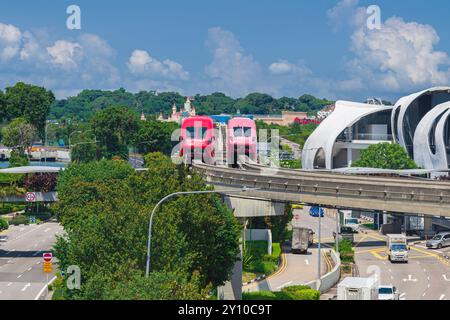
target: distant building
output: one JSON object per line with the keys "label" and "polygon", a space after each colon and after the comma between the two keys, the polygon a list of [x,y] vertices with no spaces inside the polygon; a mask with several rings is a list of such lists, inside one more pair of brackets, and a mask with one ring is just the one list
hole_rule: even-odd
{"label": "distant building", "polygon": [[293,123],[297,119],[304,119],[308,118],[306,112],[284,111],[282,111],[281,115],[254,115],[254,120],[258,121],[258,120],[263,122],[267,124],[274,124],[283,126],[287,126]]}
{"label": "distant building", "polygon": [[145,115],[143,111],[141,114],[140,120],[142,121],[146,121],[147,120]]}
{"label": "distant building", "polygon": [[159,122],[160,121],[174,122],[181,123],[182,119],[185,118],[189,117],[196,116],[196,108],[192,104],[190,97],[187,97],[183,107],[182,106],[178,112],[175,102],[172,107],[172,112],[168,119],[164,119],[163,115],[161,112],[158,118]]}
{"label": "distant building", "polygon": [[346,101],[337,101],[333,112],[328,115],[308,139],[305,144],[302,156],[303,169],[333,169],[351,166],[352,162],[358,159],[361,151],[371,145],[383,142],[397,143],[403,147],[418,166],[424,169],[447,171],[450,166],[450,87],[434,87],[399,99],[394,106],[383,105],[380,99],[371,99],[364,103],[358,103]]}

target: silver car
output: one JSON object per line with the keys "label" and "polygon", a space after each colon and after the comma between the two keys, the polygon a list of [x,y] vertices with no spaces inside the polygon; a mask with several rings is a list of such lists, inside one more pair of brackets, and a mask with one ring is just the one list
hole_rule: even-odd
{"label": "silver car", "polygon": [[436,234],[432,239],[426,242],[426,247],[428,248],[437,249],[441,249],[441,248],[446,246],[450,246],[450,232],[443,232]]}

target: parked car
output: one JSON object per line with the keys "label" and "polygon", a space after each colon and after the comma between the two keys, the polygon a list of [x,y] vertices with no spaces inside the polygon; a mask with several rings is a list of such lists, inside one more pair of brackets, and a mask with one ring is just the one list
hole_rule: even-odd
{"label": "parked car", "polygon": [[399,295],[395,286],[389,285],[380,285],[378,291],[378,299],[381,300],[399,300]]}
{"label": "parked car", "polygon": [[426,247],[428,248],[437,249],[441,249],[441,248],[446,246],[450,246],[450,232],[443,232],[436,234],[431,240],[426,241]]}

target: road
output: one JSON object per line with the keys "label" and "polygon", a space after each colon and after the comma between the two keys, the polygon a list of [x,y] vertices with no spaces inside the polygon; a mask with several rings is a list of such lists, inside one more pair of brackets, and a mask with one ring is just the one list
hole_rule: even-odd
{"label": "road", "polygon": [[[311,217],[308,213],[310,208],[306,208],[303,210],[294,210],[294,214],[299,215],[301,226],[312,229],[315,233],[315,243],[309,249],[307,255],[295,254],[290,253],[290,248],[288,247],[284,256],[284,262],[278,272],[264,280],[258,283],[253,283],[243,287],[243,292],[250,292],[263,290],[278,291],[287,286],[303,284],[310,282],[317,279],[318,253],[317,243],[318,218]],[[334,221],[328,217],[321,218],[323,248],[331,247],[332,240],[332,236]],[[321,276],[329,271],[322,252],[321,267]]]}
{"label": "road", "polygon": [[[0,242],[0,300],[28,300],[43,299],[45,294],[45,286],[47,278],[42,269],[42,253],[50,250],[55,241],[56,235],[62,235],[63,229],[58,223],[46,223],[40,225],[18,226],[11,226],[7,232],[1,233],[8,236],[8,241],[4,243]],[[49,275],[49,279],[54,278],[54,273]]]}
{"label": "road", "polygon": [[[439,257],[439,251],[435,250],[429,250],[422,245],[410,245],[410,258],[409,263],[390,263],[387,259],[386,246],[386,237],[370,230],[367,235],[359,235],[358,238],[359,243],[355,249],[355,260],[359,270],[360,276],[364,277],[376,274],[380,277],[381,284],[391,284],[397,287],[401,300],[450,300],[450,264]],[[448,247],[442,251],[450,250]]]}

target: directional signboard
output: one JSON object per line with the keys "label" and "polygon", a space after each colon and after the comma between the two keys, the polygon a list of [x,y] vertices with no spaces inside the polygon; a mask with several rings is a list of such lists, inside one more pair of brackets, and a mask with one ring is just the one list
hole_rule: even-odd
{"label": "directional signboard", "polygon": [[25,198],[27,203],[28,202],[36,202],[36,193],[34,192],[27,192]]}
{"label": "directional signboard", "polygon": [[53,265],[52,260],[53,258],[52,253],[48,252],[46,253],[44,253],[43,256],[44,263],[43,264],[43,272],[46,273],[51,273],[53,270]]}

